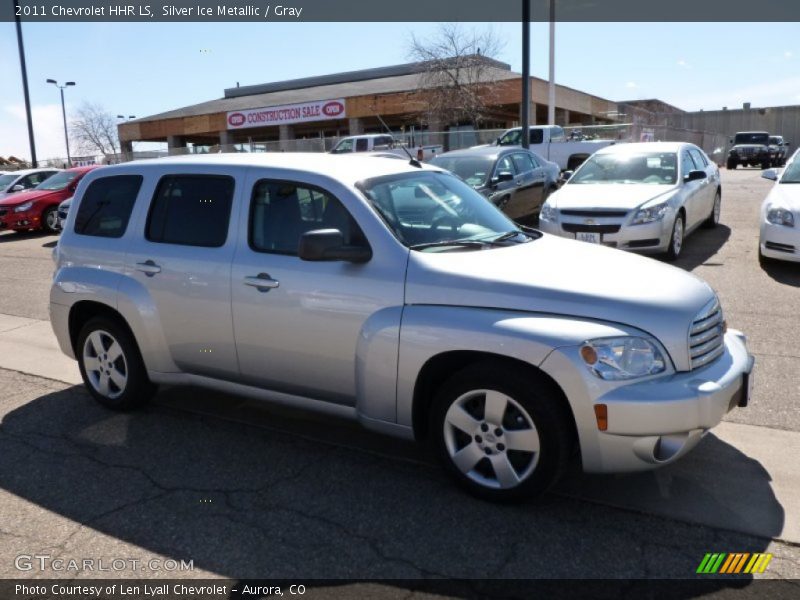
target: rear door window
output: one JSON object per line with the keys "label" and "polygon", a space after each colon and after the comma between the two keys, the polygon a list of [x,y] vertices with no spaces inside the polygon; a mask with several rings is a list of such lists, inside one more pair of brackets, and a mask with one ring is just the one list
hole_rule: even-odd
{"label": "rear door window", "polygon": [[75,220],[74,231],[78,234],[98,237],[119,238],[123,236],[126,230],[134,204],[143,180],[142,176],[136,175],[121,175],[96,179],[87,188],[81,200]]}
{"label": "rear door window", "polygon": [[234,178],[227,176],[195,175],[168,175],[160,180],[150,208],[146,229],[146,238],[152,242],[205,247],[220,247],[224,245],[227,238],[234,188]]}
{"label": "rear door window", "polygon": [[526,173],[532,171],[535,167],[529,155],[524,153],[516,153],[512,155],[512,159],[516,168],[519,173]]}

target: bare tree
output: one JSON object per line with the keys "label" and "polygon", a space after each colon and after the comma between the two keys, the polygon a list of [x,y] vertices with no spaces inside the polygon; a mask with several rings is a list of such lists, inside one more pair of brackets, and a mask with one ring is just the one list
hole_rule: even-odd
{"label": "bare tree", "polygon": [[429,121],[439,121],[441,125],[462,123],[466,122],[477,126],[485,119],[494,94],[493,83],[497,80],[498,66],[493,64],[504,45],[491,28],[480,31],[475,29],[465,30],[459,24],[440,24],[435,36],[422,40],[412,33],[408,45],[408,55],[410,59],[420,63],[422,70],[419,77],[418,90],[424,99]]}
{"label": "bare tree", "polygon": [[85,102],[78,108],[70,122],[70,136],[78,154],[94,155],[101,154],[106,158],[119,153],[119,144],[116,120],[113,115],[97,104]]}

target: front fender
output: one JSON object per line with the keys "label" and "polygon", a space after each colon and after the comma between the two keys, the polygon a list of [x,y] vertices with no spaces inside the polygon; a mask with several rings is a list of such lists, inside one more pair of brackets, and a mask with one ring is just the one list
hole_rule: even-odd
{"label": "front fender", "polygon": [[587,339],[628,335],[637,330],[617,324],[543,314],[490,309],[442,306],[408,306],[404,309],[400,334],[397,386],[397,424],[412,428],[414,391],[419,373],[428,361],[439,354],[456,351],[474,351],[512,358],[540,367],[551,352],[558,347],[580,344]]}

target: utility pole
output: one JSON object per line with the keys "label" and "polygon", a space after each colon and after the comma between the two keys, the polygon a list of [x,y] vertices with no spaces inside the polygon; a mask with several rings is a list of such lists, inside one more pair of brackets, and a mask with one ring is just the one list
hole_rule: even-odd
{"label": "utility pole", "polygon": [[521,144],[523,148],[529,148],[530,138],[529,130],[530,114],[530,4],[531,0],[522,0],[522,95],[520,112],[521,132]]}
{"label": "utility pole", "polygon": [[555,125],[555,59],[554,55],[555,51],[555,0],[550,0],[550,10],[549,53],[549,73],[548,96],[548,125]]}
{"label": "utility pole", "polygon": [[37,167],[37,161],[34,136],[30,101],[27,77],[27,71],[25,59],[24,48],[20,17],[18,15],[18,0],[13,0],[18,47],[26,113],[28,133],[32,167]]}

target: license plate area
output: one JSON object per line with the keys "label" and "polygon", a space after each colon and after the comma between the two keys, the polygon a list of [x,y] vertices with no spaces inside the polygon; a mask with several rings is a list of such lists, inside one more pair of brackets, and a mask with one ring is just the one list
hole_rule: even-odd
{"label": "license plate area", "polygon": [[590,243],[599,244],[601,243],[601,234],[597,232],[582,232],[578,231],[580,232],[576,232],[576,240]]}

